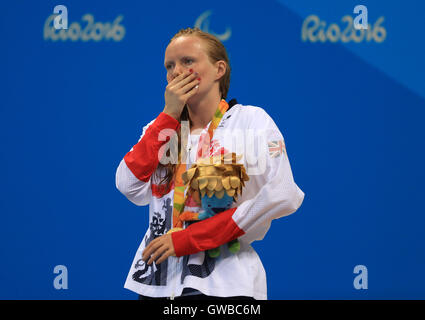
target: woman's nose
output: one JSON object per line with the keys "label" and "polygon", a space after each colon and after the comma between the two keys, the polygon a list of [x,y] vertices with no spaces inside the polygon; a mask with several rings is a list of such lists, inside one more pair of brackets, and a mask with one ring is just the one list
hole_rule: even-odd
{"label": "woman's nose", "polygon": [[183,73],[179,71],[180,72],[174,72],[173,75],[173,79],[177,77],[181,74]]}
{"label": "woman's nose", "polygon": [[178,76],[184,72],[185,70],[185,68],[184,67],[180,65],[176,65],[176,66],[173,71],[173,78],[177,77]]}

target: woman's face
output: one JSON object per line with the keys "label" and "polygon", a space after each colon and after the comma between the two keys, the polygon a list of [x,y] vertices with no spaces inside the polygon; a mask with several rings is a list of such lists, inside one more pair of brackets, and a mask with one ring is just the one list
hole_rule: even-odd
{"label": "woman's face", "polygon": [[182,36],[173,40],[168,46],[165,53],[164,65],[167,72],[167,82],[169,82],[186,70],[192,69],[193,71],[198,73],[198,77],[201,79],[197,95],[203,92],[208,92],[214,84],[215,80],[219,79],[221,75],[218,71],[217,67],[211,63],[205,49],[203,40],[195,36]]}

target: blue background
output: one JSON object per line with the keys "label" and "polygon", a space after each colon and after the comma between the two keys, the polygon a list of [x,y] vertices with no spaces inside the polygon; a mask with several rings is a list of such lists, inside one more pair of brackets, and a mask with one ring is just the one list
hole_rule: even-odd
{"label": "blue background", "polygon": [[[194,26],[201,15],[210,12],[201,27],[217,36],[231,29],[231,36],[223,41],[231,59],[232,77],[228,100],[235,97],[239,103],[260,106],[271,115],[283,133],[295,180],[306,195],[301,208],[294,214],[274,222],[264,240],[253,243],[267,271],[269,299],[425,299],[425,210],[423,202],[425,170],[424,134],[425,98],[424,1],[294,1],[191,1],[140,2],[132,1],[27,1],[2,1],[0,5],[1,48],[0,53],[0,163],[2,171],[0,189],[0,299],[137,299],[137,294],[122,288],[134,255],[148,225],[148,207],[136,207],[115,189],[115,171],[122,157],[137,141],[144,126],[163,110],[166,81],[163,59],[168,40],[180,29]],[[347,24],[340,19],[347,15],[355,16],[353,9],[356,4],[367,5],[369,22],[372,26],[381,16],[386,33],[385,41],[337,42],[303,41],[301,35],[303,20],[315,14],[328,26],[335,22],[343,30]],[[87,23],[81,19],[86,14],[93,14],[95,22],[111,23],[121,14],[125,34],[121,41],[53,41],[43,36],[45,22],[57,4],[67,5],[69,23],[78,22],[83,28]],[[56,290],[53,285],[55,265],[65,265],[68,269],[68,290]],[[368,290],[356,290],[353,285],[355,265],[365,265],[368,270]]]}

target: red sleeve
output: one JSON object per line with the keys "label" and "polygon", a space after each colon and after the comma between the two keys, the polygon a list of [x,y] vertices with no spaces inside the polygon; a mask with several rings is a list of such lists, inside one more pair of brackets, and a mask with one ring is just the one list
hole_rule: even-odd
{"label": "red sleeve", "polygon": [[245,234],[243,230],[239,228],[232,218],[233,213],[235,212],[237,208],[231,208],[212,217],[192,224],[185,229],[184,230],[171,233],[176,256],[178,257],[195,253],[215,248],[239,237]]}
{"label": "red sleeve", "polygon": [[171,129],[177,131],[181,124],[173,117],[163,112],[161,112],[154,122],[149,126],[139,142],[134,146],[132,150],[125,155],[124,160],[127,166],[134,175],[141,181],[148,182],[151,176],[158,166],[159,160],[159,148],[171,139],[168,135],[165,140],[164,137],[159,135],[162,129]]}

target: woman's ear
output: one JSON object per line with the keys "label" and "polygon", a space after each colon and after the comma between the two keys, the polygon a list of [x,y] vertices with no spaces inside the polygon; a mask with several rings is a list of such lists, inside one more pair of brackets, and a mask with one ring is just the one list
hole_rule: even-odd
{"label": "woman's ear", "polygon": [[216,62],[217,73],[216,80],[220,79],[226,72],[227,68],[227,65],[225,61],[221,60]]}

